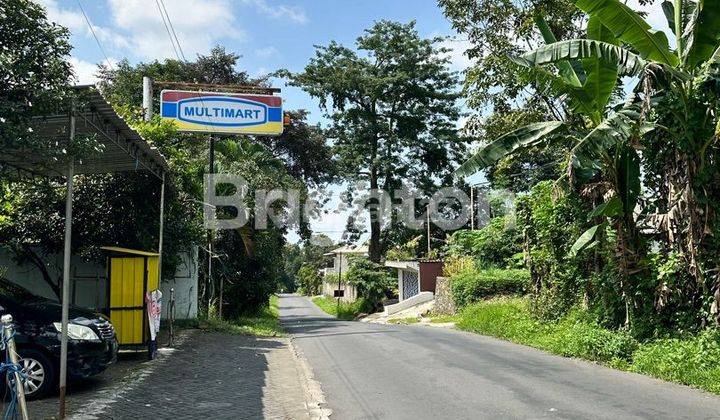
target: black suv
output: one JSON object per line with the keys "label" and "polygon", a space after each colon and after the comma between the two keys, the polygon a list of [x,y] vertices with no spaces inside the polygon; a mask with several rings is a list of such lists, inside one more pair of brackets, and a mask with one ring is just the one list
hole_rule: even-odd
{"label": "black suv", "polygon": [[[0,315],[11,314],[16,328],[15,341],[24,371],[28,375],[25,387],[27,398],[36,398],[46,394],[57,386],[58,380],[60,349],[61,307],[59,303],[36,295],[4,278],[0,278]],[[118,345],[113,326],[106,317],[93,311],[71,305],[69,315],[68,338],[68,379],[85,378],[100,373],[117,360]]]}

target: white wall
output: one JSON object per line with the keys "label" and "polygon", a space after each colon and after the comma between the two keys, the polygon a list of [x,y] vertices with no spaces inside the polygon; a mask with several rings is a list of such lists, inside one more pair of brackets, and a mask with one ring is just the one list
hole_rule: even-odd
{"label": "white wall", "polygon": [[[98,263],[84,260],[77,256],[73,256],[71,262],[71,302],[76,305],[96,309],[101,311],[107,308],[107,268],[105,262]],[[167,316],[166,310],[170,297],[170,288],[175,288],[176,314],[175,319],[191,319],[197,317],[198,257],[198,250],[195,246],[192,252],[179,254],[182,261],[178,267],[175,278],[167,280],[161,283],[161,290],[163,294],[163,319]],[[12,253],[0,249],[0,273],[9,280],[18,284],[36,294],[56,301],[60,300],[45,281],[37,268],[32,264],[17,265],[13,258]],[[51,254],[43,257],[50,276],[55,282],[62,278],[63,254]]]}
{"label": "white wall", "polygon": [[163,295],[162,319],[167,319],[171,293],[169,289],[174,288],[175,308],[175,319],[192,319],[197,318],[198,312],[198,247],[194,246],[192,251],[188,253],[180,253],[181,262],[178,266],[174,279],[167,279],[161,283],[161,291]]}

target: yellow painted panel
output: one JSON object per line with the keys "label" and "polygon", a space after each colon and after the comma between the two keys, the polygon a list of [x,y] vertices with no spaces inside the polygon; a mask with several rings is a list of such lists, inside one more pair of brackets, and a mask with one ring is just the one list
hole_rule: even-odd
{"label": "yellow painted panel", "polygon": [[[144,286],[146,269],[144,257],[113,257],[111,262],[110,299],[111,307],[117,309],[111,309],[110,314],[111,321],[115,327],[118,340],[120,344],[143,344],[143,332],[146,323],[143,309],[131,309],[144,307]],[[153,281],[157,286],[157,257],[150,257],[154,262],[155,275]]]}
{"label": "yellow painted panel", "polygon": [[155,290],[159,288],[158,273],[158,257],[148,257],[148,276],[147,291],[151,291]]}

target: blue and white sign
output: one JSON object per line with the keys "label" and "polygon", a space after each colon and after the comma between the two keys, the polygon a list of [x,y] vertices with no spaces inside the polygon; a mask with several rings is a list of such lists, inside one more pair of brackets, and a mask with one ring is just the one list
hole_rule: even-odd
{"label": "blue and white sign", "polygon": [[266,95],[212,93],[185,91],[162,91],[161,96],[161,116],[165,119],[174,121],[180,131],[221,133],[270,135],[282,134],[283,128],[282,98],[278,96]]}

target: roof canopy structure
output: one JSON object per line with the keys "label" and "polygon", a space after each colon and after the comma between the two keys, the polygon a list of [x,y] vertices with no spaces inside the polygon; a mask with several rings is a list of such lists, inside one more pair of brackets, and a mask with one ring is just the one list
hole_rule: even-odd
{"label": "roof canopy structure", "polygon": [[[161,270],[164,202],[165,172],[169,169],[166,159],[122,119],[94,86],[76,86],[72,106],[59,104],[57,113],[34,118],[33,133],[43,142],[54,148],[67,148],[81,138],[91,137],[98,150],[89,152],[81,157],[62,153],[51,156],[20,149],[4,150],[0,157],[0,172],[6,174],[15,172],[21,177],[63,177],[67,180],[62,298],[61,347],[59,381],[60,395],[60,418],[64,418],[67,364],[69,308],[70,258],[71,254],[73,178],[75,174],[94,174],[133,171],[146,171],[155,175],[162,183],[160,202],[160,222],[158,254],[146,253],[159,256],[158,270]],[[111,252],[129,251],[119,248],[106,248]]]}
{"label": "roof canopy structure", "polygon": [[[75,138],[92,136],[99,145],[99,151],[74,161],[74,174],[94,174],[142,170],[149,172],[161,179],[168,166],[167,162],[157,149],[149,144],[118,115],[107,101],[94,86],[75,86],[78,99],[73,114],[75,118]],[[67,163],[47,158],[34,153],[18,150],[4,152],[0,157],[0,168],[6,172],[15,170],[29,174],[54,177],[67,175]],[[65,112],[38,117],[34,121],[34,133],[42,139],[66,147],[70,134],[70,109]]]}

